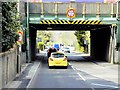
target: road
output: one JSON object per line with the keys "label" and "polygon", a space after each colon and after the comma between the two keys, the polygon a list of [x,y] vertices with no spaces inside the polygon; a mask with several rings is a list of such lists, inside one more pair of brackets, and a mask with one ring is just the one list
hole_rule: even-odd
{"label": "road", "polygon": [[[108,88],[112,89],[114,88],[118,88],[118,76],[117,72],[119,71],[114,70],[114,68],[111,69],[110,65],[108,63],[105,65],[109,65],[109,69],[108,67],[103,67],[102,65],[104,64],[98,65],[91,61],[87,60],[79,54],[71,53],[72,54],[67,54],[69,60],[69,64],[68,69],[60,68],[55,68],[49,69],[46,61],[47,59],[46,54],[39,54],[38,57],[39,60],[39,57],[43,57],[40,61],[41,63],[34,77],[31,81],[28,86],[28,88],[89,88],[91,90],[96,90],[96,88]],[[107,74],[110,72],[115,74],[111,75],[113,76]],[[106,71],[103,70],[111,70],[111,71],[108,72]],[[117,66],[113,66],[116,68],[117,68]],[[107,78],[107,75],[109,76]],[[98,75],[99,74],[101,75]]]}

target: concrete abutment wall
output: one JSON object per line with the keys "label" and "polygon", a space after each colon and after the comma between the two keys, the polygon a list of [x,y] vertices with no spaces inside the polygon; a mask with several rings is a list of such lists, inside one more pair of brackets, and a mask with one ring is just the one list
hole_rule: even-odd
{"label": "concrete abutment wall", "polygon": [[89,31],[91,32],[91,55],[93,59],[93,60],[106,61],[112,63],[117,63],[118,61],[118,54],[116,50],[115,51],[116,43],[116,35],[113,28],[112,28],[108,26],[107,28],[103,28],[102,30],[102,28],[97,30],[93,30]]}
{"label": "concrete abutment wall", "polygon": [[29,45],[30,49],[30,58],[31,60],[29,61],[34,61],[35,60],[36,52],[36,32],[37,30],[33,28],[30,28],[30,30],[29,34],[30,40],[29,39],[30,47]]}

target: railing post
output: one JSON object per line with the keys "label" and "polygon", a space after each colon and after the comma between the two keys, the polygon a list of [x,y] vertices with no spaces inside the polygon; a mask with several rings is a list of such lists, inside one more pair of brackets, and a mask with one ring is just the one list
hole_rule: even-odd
{"label": "railing post", "polygon": [[114,12],[114,5],[115,4],[111,3],[111,18],[113,18]]}
{"label": "railing post", "polygon": [[100,3],[97,3],[97,7],[96,18],[99,18],[100,16]]}
{"label": "railing post", "polygon": [[44,18],[44,3],[42,1],[41,6],[41,18]]}
{"label": "railing post", "polygon": [[58,4],[59,3],[55,2],[55,18],[57,18],[58,10]]}
{"label": "railing post", "polygon": [[70,1],[69,6],[70,9],[72,7],[72,3]]}
{"label": "railing post", "polygon": [[86,10],[86,3],[83,3],[82,8],[82,12],[83,18],[85,18]]}

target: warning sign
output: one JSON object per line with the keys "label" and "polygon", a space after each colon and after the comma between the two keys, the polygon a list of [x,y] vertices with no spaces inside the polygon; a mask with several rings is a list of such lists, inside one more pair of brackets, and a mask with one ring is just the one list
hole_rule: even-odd
{"label": "warning sign", "polygon": [[73,8],[69,8],[66,13],[66,16],[69,18],[74,18],[76,15],[76,10]]}
{"label": "warning sign", "polygon": [[23,36],[23,32],[22,31],[18,31],[19,38],[18,39],[17,43],[20,44],[22,43]]}

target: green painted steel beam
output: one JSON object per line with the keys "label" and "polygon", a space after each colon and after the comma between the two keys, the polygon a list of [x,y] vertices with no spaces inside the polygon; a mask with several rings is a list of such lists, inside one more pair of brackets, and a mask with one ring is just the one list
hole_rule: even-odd
{"label": "green painted steel beam", "polygon": [[[116,18],[75,18],[71,20],[100,20],[102,21],[102,24],[117,24],[117,22]],[[39,24],[42,19],[39,17],[30,17],[29,19],[29,23],[34,23]],[[56,19],[58,20],[70,20],[69,18],[61,17],[61,18]],[[45,18],[43,19],[45,20],[55,20],[55,18],[49,17]]]}
{"label": "green painted steel beam", "polygon": [[103,18],[102,20],[102,24],[117,24],[117,22],[116,18]]}

